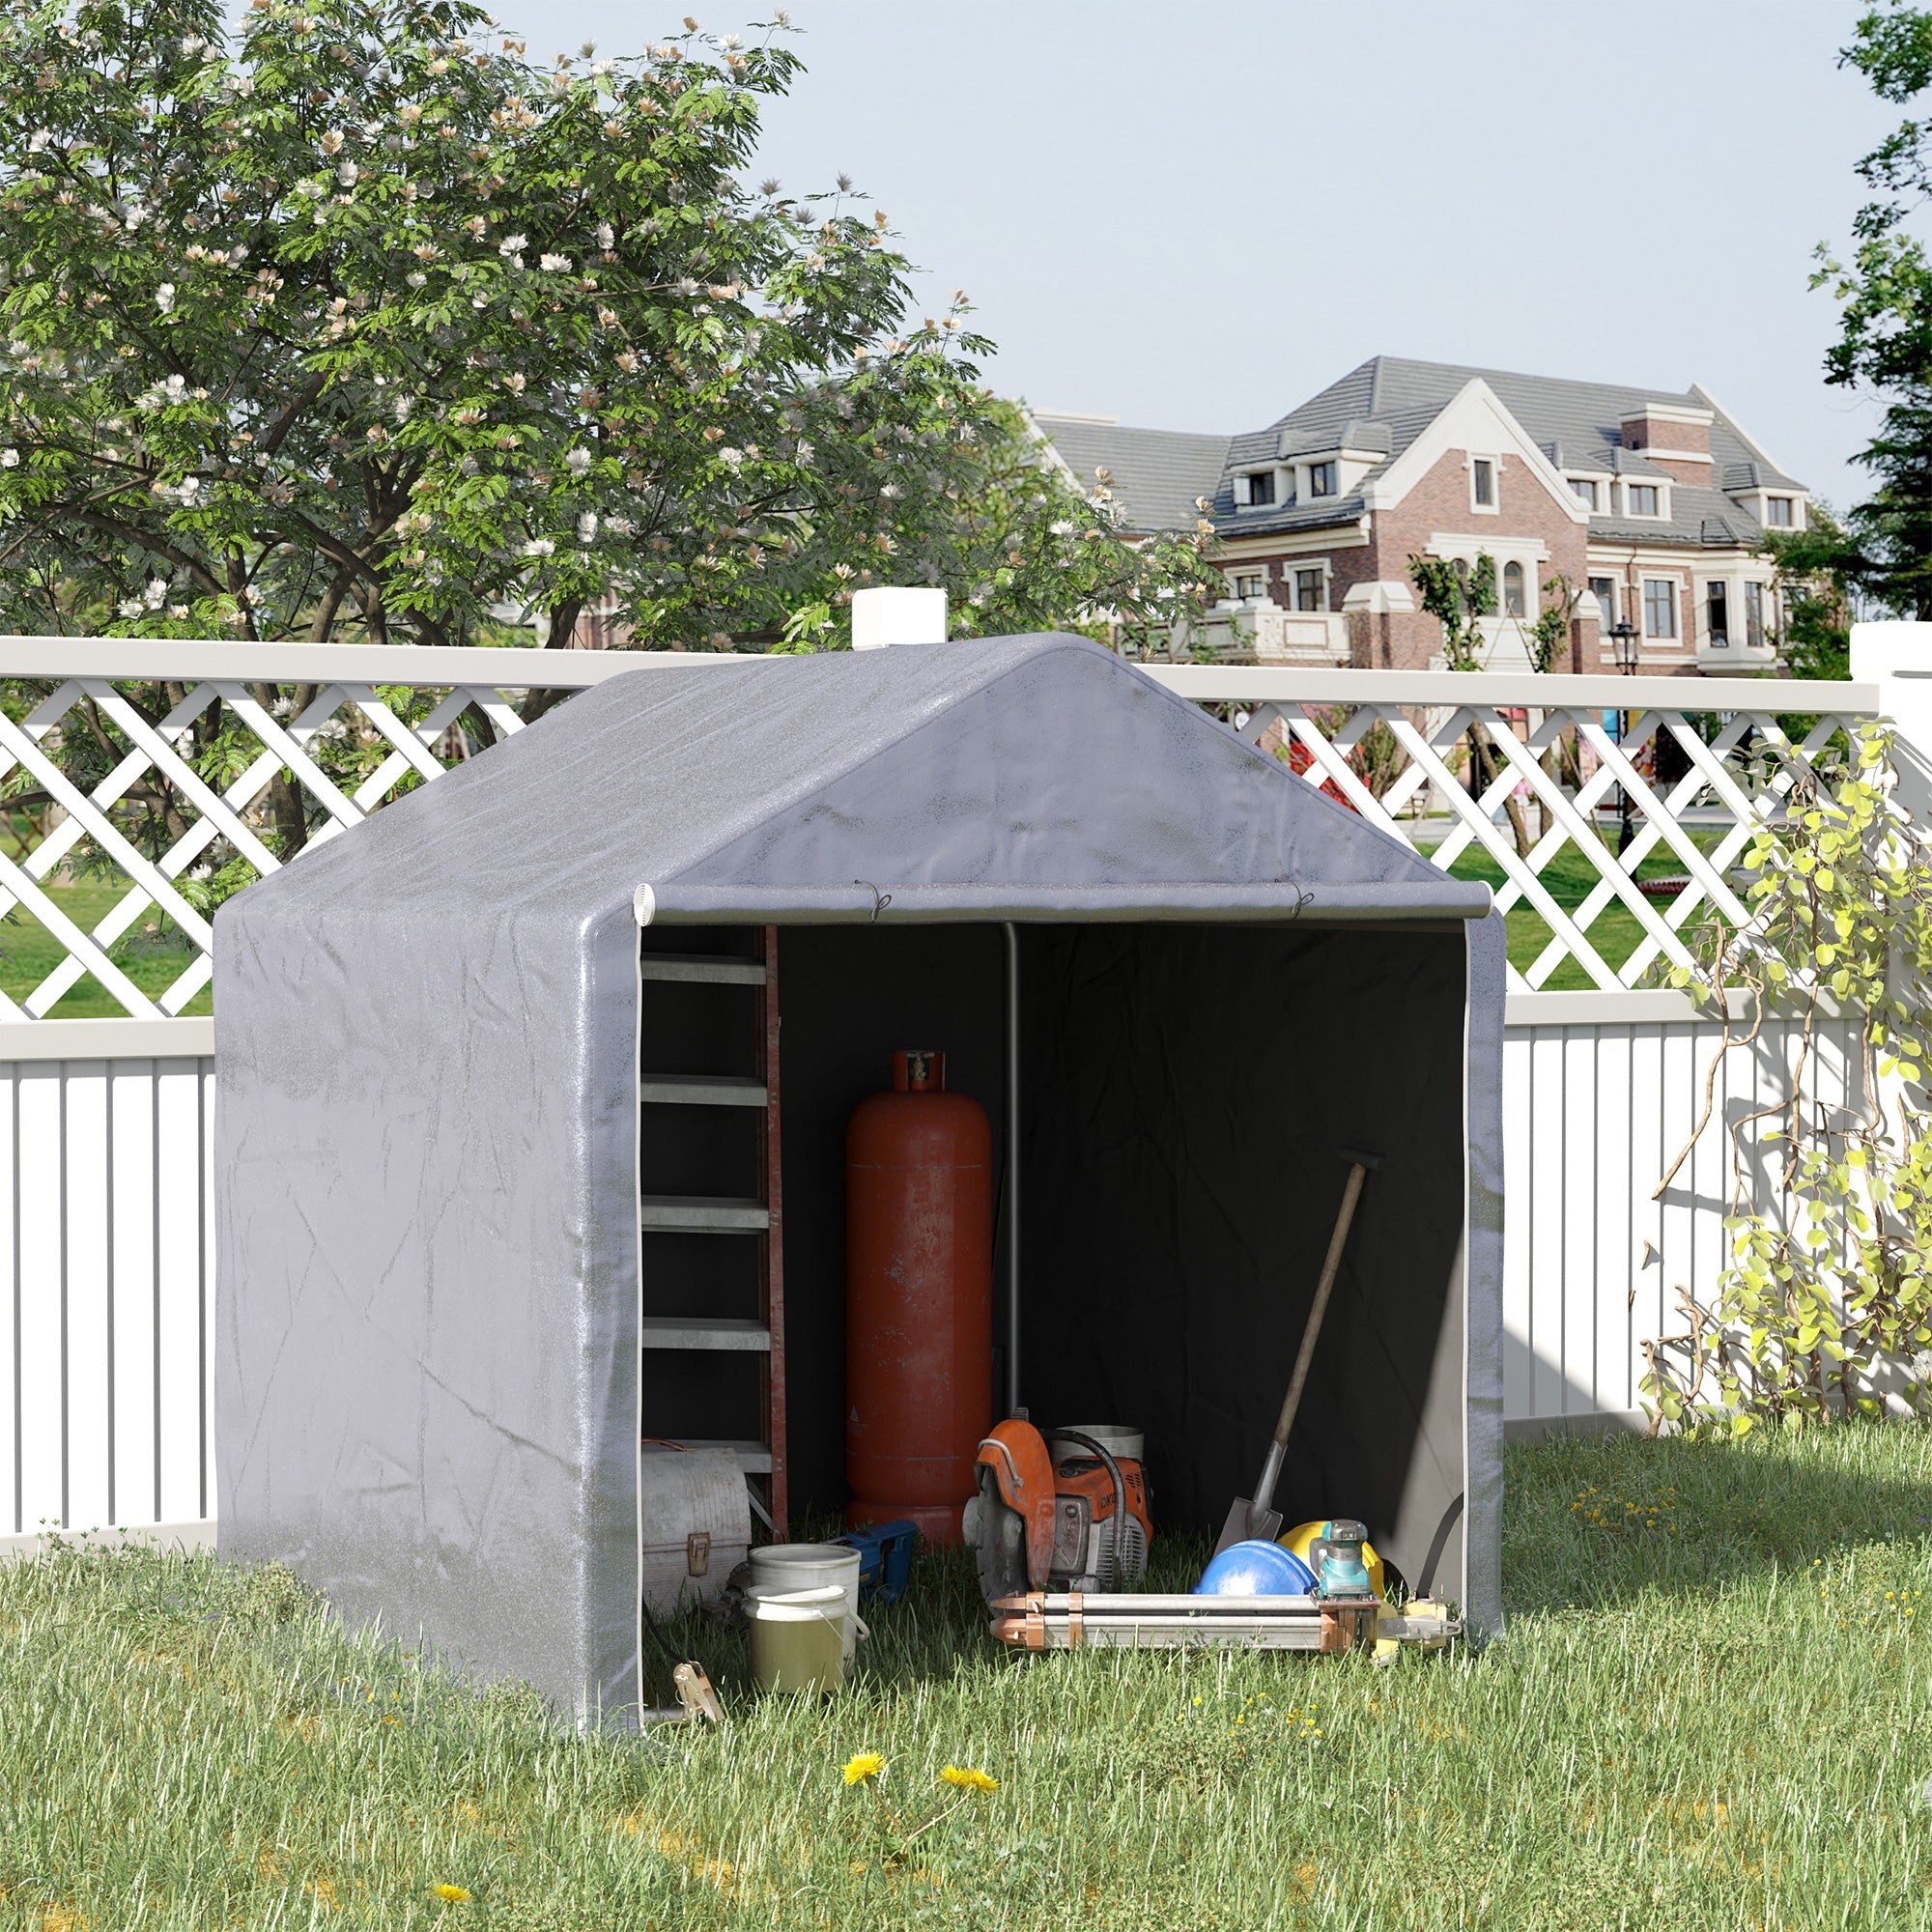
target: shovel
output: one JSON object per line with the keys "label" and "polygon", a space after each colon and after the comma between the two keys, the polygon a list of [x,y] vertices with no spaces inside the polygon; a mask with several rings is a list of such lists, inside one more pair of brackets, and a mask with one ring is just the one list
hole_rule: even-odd
{"label": "shovel", "polygon": [[1276,1540],[1282,1528],[1283,1517],[1270,1506],[1285,1456],[1285,1451],[1312,1362],[1323,1318],[1366,1174],[1382,1166],[1381,1156],[1365,1151],[1344,1148],[1338,1151],[1351,1165],[1339,1213],[1321,1274],[1287,1393],[1252,1500],[1238,1497],[1231,1507],[1215,1549],[1216,1554],[1246,1539]]}

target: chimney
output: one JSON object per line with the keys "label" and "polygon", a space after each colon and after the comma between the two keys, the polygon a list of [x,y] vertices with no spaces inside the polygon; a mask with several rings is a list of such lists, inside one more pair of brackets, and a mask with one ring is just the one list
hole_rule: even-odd
{"label": "chimney", "polygon": [[1711,436],[1714,413],[1711,410],[1652,401],[1623,416],[1621,426],[1623,447],[1641,452],[1677,480],[1707,487],[1712,481]]}

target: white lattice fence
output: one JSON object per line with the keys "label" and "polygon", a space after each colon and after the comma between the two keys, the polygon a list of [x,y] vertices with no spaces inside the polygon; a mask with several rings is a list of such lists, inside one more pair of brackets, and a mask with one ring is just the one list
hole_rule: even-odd
{"label": "white lattice fence", "polygon": [[[0,678],[14,695],[0,723],[0,777],[38,802],[0,848],[0,906],[35,923],[57,956],[27,984],[3,943],[16,983],[0,1001],[0,1194],[13,1190],[0,1234],[0,1546],[45,1523],[160,1525],[196,1537],[213,1488],[206,1391],[212,1264],[207,1236],[207,1130],[213,1103],[213,1023],[182,1014],[206,999],[213,938],[199,885],[234,859],[264,871],[281,862],[274,785],[304,800],[309,843],[320,843],[484,743],[521,728],[528,690],[564,694],[632,669],[746,663],[728,658],[0,639]],[[1656,1210],[1633,1205],[1654,1182],[1655,1152],[1681,1136],[1715,1030],[1673,993],[1632,990],[1654,962],[1682,958],[1687,921],[1741,912],[1728,870],[1757,825],[1774,824],[1836,728],[1880,708],[1879,687],[1183,667],[1152,672],[1178,694],[1229,710],[1273,706],[1306,774],[1445,868],[1481,853],[1502,876],[1497,903],[1540,917],[1548,941],[1512,980],[1508,1042],[1508,1400],[1513,1420],[1624,1413],[1634,1400],[1634,1345],[1665,1313],[1673,1281],[1703,1268],[1721,1237],[1723,1191],[1704,1151]],[[108,909],[78,921],[62,906],[75,865],[113,887]],[[1667,854],[1689,883],[1662,907],[1631,876],[1643,859]],[[1458,753],[1474,731],[1493,748],[1496,777],[1480,798],[1466,791]],[[1568,734],[1591,754],[1579,787],[1552,779],[1542,756]],[[1634,836],[1620,861],[1600,821],[1623,785],[1630,793]],[[129,946],[160,914],[179,936],[163,969]],[[1658,782],[1639,753],[1667,739],[1681,749],[1681,776]],[[63,1018],[91,978],[121,1018]],[[1520,857],[1503,804],[1517,787],[1536,837]],[[1553,874],[1580,854],[1594,881],[1580,901]],[[1538,991],[1569,960],[1597,991]],[[1725,715],[1710,742],[1692,724],[1697,713]],[[1616,943],[1607,940],[1612,907],[1634,921]],[[1774,703],[1817,716],[1802,733]],[[1604,713],[1628,710],[1629,732],[1606,729]],[[1759,1077],[1738,1066],[1739,1099]],[[154,832],[157,797],[174,816]]]}
{"label": "white lattice fence", "polygon": [[[0,639],[0,673],[17,693],[51,685],[45,695],[0,710],[0,777],[16,806],[22,796],[57,808],[25,827],[23,852],[0,851],[0,915],[18,907],[65,951],[48,975],[17,997],[0,991],[0,1023],[43,1019],[79,981],[90,976],[128,1016],[151,1020],[182,1013],[212,979],[212,928],[200,895],[181,887],[237,858],[261,874],[278,867],[287,844],[270,816],[270,790],[279,778],[300,801],[309,843],[321,843],[368,815],[408,784],[440,777],[451,760],[522,728],[527,693],[581,689],[639,662],[602,654],[205,644],[160,646],[105,640]],[[162,914],[188,949],[180,970],[159,988],[143,990],[114,950],[155,913]],[[84,930],[45,888],[83,855],[89,880],[111,880],[118,893],[112,908]],[[163,840],[139,840],[130,809],[137,800],[167,822]]]}
{"label": "white lattice fence", "polygon": [[[1807,784],[1838,735],[1878,707],[1876,685],[1779,681],[1190,668],[1164,672],[1162,681],[1191,696],[1258,707],[1245,731],[1283,739],[1298,771],[1395,836],[1422,845],[1445,871],[1475,851],[1501,870],[1497,906],[1533,911],[1548,938],[1529,964],[1510,967],[1513,991],[1539,991],[1570,960],[1601,990],[1639,987],[1659,963],[1690,964],[1685,930],[1702,917],[1741,923],[1746,914],[1732,870],[1757,828],[1778,824],[1793,790]],[[1596,881],[1579,904],[1565,905],[1548,876],[1564,860],[1581,860]],[[1684,883],[1664,901],[1644,893],[1635,874],[1647,860],[1671,861]],[[1635,944],[1605,956],[1602,917],[1614,906],[1636,923]],[[1603,815],[1628,799],[1629,842],[1606,840]],[[1468,784],[1470,744],[1483,745],[1492,776],[1480,791]],[[1506,808],[1514,797],[1533,838],[1528,853],[1520,853]]]}

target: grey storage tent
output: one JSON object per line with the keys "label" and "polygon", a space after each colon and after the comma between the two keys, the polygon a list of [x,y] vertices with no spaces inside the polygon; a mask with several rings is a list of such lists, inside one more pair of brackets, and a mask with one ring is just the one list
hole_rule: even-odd
{"label": "grey storage tent", "polygon": [[[1019,1391],[1036,1418],[1144,1427],[1157,1525],[1207,1530],[1253,1485],[1346,1178],[1339,1146],[1378,1151],[1277,1499],[1290,1519],[1356,1514],[1413,1586],[1459,1598],[1478,1625],[1500,1621],[1502,928],[1485,887],[1452,880],[1118,658],[1080,639],[1033,637],[793,660],[653,667],[607,682],[224,905],[217,922],[217,1469],[221,1549],[289,1562],[351,1616],[427,1637],[484,1675],[518,1674],[580,1714],[616,1715],[639,1701],[639,1439],[699,1434],[730,1365],[651,1355],[644,1318],[687,1291],[677,1254],[640,1270],[639,1208],[692,1139],[640,1128],[639,1050],[663,987],[642,974],[654,948],[729,953],[735,934],[774,931],[781,952],[784,1318],[791,1495],[819,1506],[842,1502],[842,1129],[851,1105],[886,1082],[893,1049],[935,1046],[993,1119],[1020,1236]],[[1009,925],[1018,959],[1018,1150],[1006,1147]]]}

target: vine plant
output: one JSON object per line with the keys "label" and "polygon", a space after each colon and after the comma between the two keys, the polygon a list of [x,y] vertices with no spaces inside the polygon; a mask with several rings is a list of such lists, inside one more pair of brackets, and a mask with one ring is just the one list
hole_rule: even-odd
{"label": "vine plant", "polygon": [[[1701,1119],[1652,1197],[1662,1197],[1711,1121],[1718,1069],[1731,1050],[1758,1051],[1769,1018],[1795,1018],[1798,1037],[1778,1101],[1731,1122],[1730,1260],[1708,1302],[1679,1287],[1688,1332],[1643,1343],[1648,1369],[1640,1386],[1652,1425],[1747,1433],[1759,1420],[1800,1424],[1882,1412],[1888,1384],[1918,1411],[1927,1407],[1918,1367],[1932,1341],[1932,1121],[1921,1082],[1932,1041],[1932,865],[1922,832],[1890,800],[1890,737],[1873,726],[1856,731],[1838,771],[1793,790],[1784,827],[1758,832],[1747,852],[1747,925],[1707,924],[1693,946],[1698,969],[1673,968],[1670,983],[1726,1013],[1724,1037],[1706,1072]],[[1821,1091],[1820,1022],[1836,1010],[1860,1016],[1851,1105],[1832,1105]]]}

